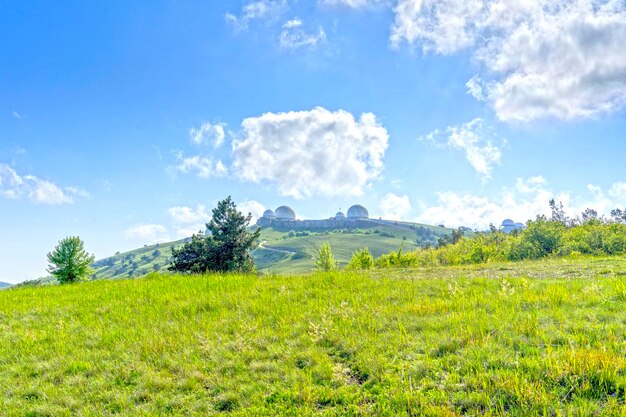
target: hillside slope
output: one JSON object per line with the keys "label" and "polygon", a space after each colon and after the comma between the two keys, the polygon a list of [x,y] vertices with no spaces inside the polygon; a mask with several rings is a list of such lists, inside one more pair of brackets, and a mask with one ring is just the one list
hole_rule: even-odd
{"label": "hillside slope", "polygon": [[[285,229],[265,228],[261,229],[260,245],[253,253],[257,269],[262,272],[273,273],[299,273],[309,271],[313,268],[313,258],[320,245],[326,242],[330,243],[334,254],[340,265],[345,265],[356,250],[367,247],[375,257],[397,250],[402,245],[404,250],[412,250],[426,242],[435,243],[438,237],[451,233],[451,229],[411,223],[372,220],[369,227],[329,231],[319,230],[302,230],[294,231]],[[110,279],[134,277],[145,275],[151,272],[165,271],[171,259],[171,248],[181,246],[186,240],[147,246],[96,261],[93,266],[96,272],[94,279]]]}
{"label": "hillside slope", "polygon": [[0,282],[0,288],[8,287],[12,285],[12,284],[7,283],[3,282]]}
{"label": "hillside slope", "polygon": [[626,289],[623,276],[626,259],[617,257],[605,259],[557,260],[406,270],[388,270],[287,276],[225,275],[152,275],[141,279],[95,281],[76,285],[0,290],[0,415],[4,417],[41,416],[407,416],[544,416],[624,416]]}

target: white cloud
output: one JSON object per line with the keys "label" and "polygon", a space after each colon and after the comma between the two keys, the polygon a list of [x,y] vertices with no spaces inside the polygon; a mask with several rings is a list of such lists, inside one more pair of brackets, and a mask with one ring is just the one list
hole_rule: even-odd
{"label": "white cloud", "polygon": [[41,204],[58,205],[68,203],[72,203],[73,201],[60,187],[48,181],[39,179],[33,176],[26,176],[25,179],[30,185],[28,192],[28,197],[33,201]]}
{"label": "white cloud", "polygon": [[195,234],[197,234],[202,231],[203,232],[204,232],[206,228],[205,224],[198,224],[197,227],[190,226],[184,227],[180,227],[176,229],[176,238],[181,239],[190,237]]}
{"label": "white cloud", "polygon": [[385,5],[390,2],[387,0],[318,0],[318,4],[325,6],[341,6],[350,8],[355,9],[359,9],[371,7],[379,5]]}
{"label": "white cloud", "polygon": [[175,169],[181,172],[194,174],[201,178],[206,179],[212,177],[222,177],[226,175],[228,170],[221,160],[214,161],[212,157],[198,156],[186,157],[179,156],[179,162]]}
{"label": "white cloud", "polygon": [[613,184],[611,188],[609,189],[608,194],[613,198],[617,200],[622,202],[622,205],[626,206],[626,182],[618,182]]}
{"label": "white cloud", "polygon": [[302,20],[298,18],[295,18],[284,23],[279,38],[279,44],[282,49],[297,49],[305,47],[314,47],[321,43],[325,42],[326,38],[326,34],[323,28],[321,27],[315,32],[309,32],[304,29]]}
{"label": "white cloud", "polygon": [[25,197],[31,201],[39,204],[54,205],[68,204],[74,202],[74,197],[89,197],[89,193],[81,188],[75,187],[69,187],[63,188],[47,180],[41,179],[32,175],[20,176],[16,171],[6,164],[0,164],[0,196],[11,199],[19,199]]}
{"label": "white cloud", "polygon": [[498,195],[492,198],[467,193],[447,192],[441,192],[437,194],[437,204],[429,207],[422,203],[422,213],[418,216],[417,221],[429,224],[444,224],[450,227],[466,226],[485,230],[490,223],[499,226],[504,219],[510,218],[517,222],[525,222],[530,219],[534,219],[538,214],[551,215],[548,203],[552,198],[563,203],[565,209],[569,216],[574,217],[579,215],[584,209],[589,208],[597,210],[600,215],[609,216],[610,210],[624,205],[615,193],[623,187],[626,187],[626,183],[616,183],[611,186],[607,196],[600,187],[591,185],[587,188],[591,193],[591,198],[572,195],[568,192],[555,192],[550,189],[545,178],[541,176],[517,179],[515,186],[505,189]]}
{"label": "white cloud", "polygon": [[13,110],[12,115],[15,119],[20,120],[22,119],[22,117],[18,112],[14,111]]}
{"label": "white cloud", "polygon": [[626,60],[623,55],[626,42],[626,3],[620,0],[548,0],[526,1],[498,0],[399,0],[395,10],[395,20],[390,40],[395,47],[404,42],[420,45],[425,53],[451,54],[469,48],[476,59],[483,64],[487,80],[475,76],[467,83],[470,94],[489,103],[501,120],[512,121],[529,121],[546,118],[570,119],[591,117],[621,109],[626,103]]}
{"label": "white cloud", "polygon": [[178,224],[197,224],[204,223],[208,222],[211,218],[211,214],[207,211],[205,205],[199,204],[195,209],[185,206],[172,207],[168,209],[168,213],[174,222]]}
{"label": "white cloud", "polygon": [[407,215],[410,213],[412,207],[408,196],[404,195],[400,196],[393,193],[387,193],[379,203],[379,208],[381,212],[381,216],[385,219],[398,220],[405,220]]}
{"label": "white cloud", "polygon": [[388,133],[372,113],[363,113],[358,121],[349,113],[343,110],[332,112],[320,107],[307,111],[280,113],[268,113],[242,121],[242,132],[240,138],[233,143],[233,170],[240,179],[253,182],[267,182],[276,186],[281,195],[299,198],[321,195],[332,196],[361,195],[371,182],[379,176],[383,168],[383,157],[388,145]]}
{"label": "white cloud", "polygon": [[270,20],[275,19],[285,11],[287,7],[287,0],[261,0],[259,1],[252,1],[243,6],[239,15],[239,16],[229,13],[228,12],[225,16],[226,21],[232,25],[238,31],[247,29],[250,23],[255,20]]}
{"label": "white cloud", "polygon": [[192,143],[197,145],[201,145],[211,143],[215,147],[219,147],[223,142],[225,138],[225,125],[221,123],[214,124],[208,123],[204,123],[198,128],[190,128],[189,133]]}
{"label": "white cloud", "polygon": [[159,224],[140,224],[131,227],[126,230],[124,234],[127,239],[141,240],[145,242],[152,243],[168,241],[169,239],[166,228]]}
{"label": "white cloud", "polygon": [[[459,126],[450,126],[446,128],[447,139],[445,146],[449,148],[463,151],[467,160],[475,170],[485,180],[491,179],[493,167],[501,161],[501,153],[500,148],[494,145],[489,137],[494,135],[486,129],[481,118],[477,118]],[[436,129],[421,139],[438,144],[437,138],[443,133]]]}
{"label": "white cloud", "polygon": [[237,205],[237,209],[245,215],[249,213],[252,214],[251,224],[254,224],[258,218],[262,217],[263,213],[266,209],[264,205],[257,201],[253,200],[247,200],[242,202]]}

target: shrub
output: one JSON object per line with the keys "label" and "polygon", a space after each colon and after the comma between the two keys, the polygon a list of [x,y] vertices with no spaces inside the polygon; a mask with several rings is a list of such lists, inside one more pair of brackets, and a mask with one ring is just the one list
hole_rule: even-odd
{"label": "shrub", "polygon": [[319,271],[323,271],[327,272],[329,271],[333,271],[337,269],[337,264],[332,253],[331,247],[329,243],[324,243],[319,247],[317,257],[314,258],[315,269]]}
{"label": "shrub", "polygon": [[372,269],[374,266],[374,260],[371,254],[367,248],[365,248],[355,252],[352,257],[347,266],[347,268],[352,269]]}

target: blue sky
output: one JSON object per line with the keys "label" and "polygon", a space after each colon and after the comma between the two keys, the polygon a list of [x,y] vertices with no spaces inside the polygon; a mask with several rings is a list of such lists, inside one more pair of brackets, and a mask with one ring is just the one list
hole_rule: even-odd
{"label": "blue sky", "polygon": [[78,234],[97,258],[158,241],[176,240],[201,228],[215,203],[229,194],[244,209],[255,213],[287,203],[303,218],[324,218],[357,202],[366,206],[372,215],[435,224],[481,228],[509,217],[521,222],[547,210],[549,198],[562,200],[572,215],[589,206],[603,213],[626,205],[625,141],[626,113],[626,6],[623,1],[543,0],[533,2],[434,0],[258,0],[213,2],[188,1],[32,2],[2,2],[0,15],[0,281],[16,282],[45,275],[46,255],[62,237]]}

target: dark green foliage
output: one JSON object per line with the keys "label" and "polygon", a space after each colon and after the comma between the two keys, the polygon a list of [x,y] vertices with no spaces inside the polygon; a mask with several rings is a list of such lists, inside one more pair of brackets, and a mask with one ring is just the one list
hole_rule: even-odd
{"label": "dark green foliage", "polygon": [[87,253],[84,249],[84,242],[77,236],[75,237],[68,237],[60,241],[53,251],[47,254],[49,265],[47,270],[61,283],[71,283],[86,279],[94,272],[90,266],[94,261],[94,256]]}
{"label": "dark green foliage", "polygon": [[626,209],[622,210],[618,208],[611,211],[611,216],[614,222],[621,223],[626,223]]}
{"label": "dark green foliage", "polygon": [[460,227],[452,232],[452,234],[441,236],[437,241],[437,245],[438,247],[442,247],[448,245],[457,243],[465,234],[465,232],[466,228]]}
{"label": "dark green foliage", "polygon": [[169,269],[174,271],[200,273],[209,271],[224,272],[248,272],[254,270],[254,263],[249,251],[254,248],[260,233],[259,228],[253,232],[248,231],[247,227],[251,219],[251,213],[246,216],[239,212],[230,196],[219,202],[216,208],[212,212],[212,220],[207,224],[208,236],[198,235],[193,235],[190,241],[185,243],[180,249],[172,248],[172,263]]}

